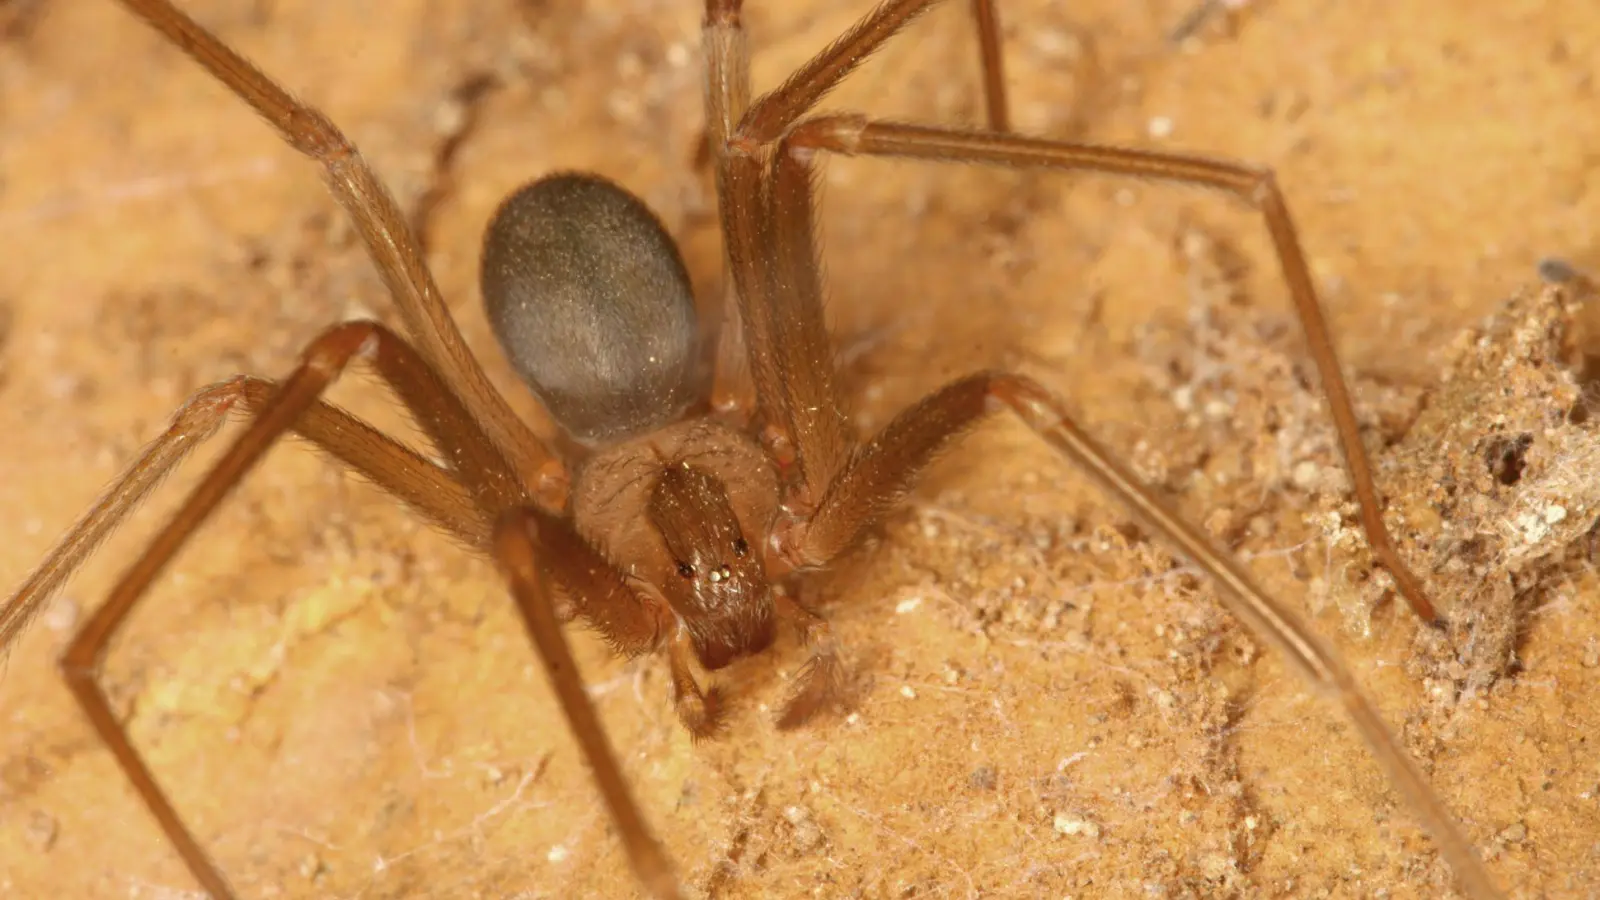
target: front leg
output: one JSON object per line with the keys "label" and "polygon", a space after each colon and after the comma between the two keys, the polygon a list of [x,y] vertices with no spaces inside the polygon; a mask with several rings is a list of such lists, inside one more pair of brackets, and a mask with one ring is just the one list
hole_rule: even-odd
{"label": "front leg", "polygon": [[772,534],[772,551],[783,563],[796,569],[823,567],[854,544],[861,534],[898,506],[914,480],[938,452],[991,411],[990,390],[996,376],[981,374],[952,382],[901,413],[870,442],[856,451],[822,493],[813,513],[781,521]]}
{"label": "front leg", "polygon": [[696,741],[715,736],[721,731],[724,721],[720,691],[714,686],[708,689],[701,688],[694,675],[694,648],[687,629],[679,623],[674,632],[668,653],[674,692],[674,705],[681,722]]}
{"label": "front leg", "polygon": [[810,650],[810,655],[800,671],[794,678],[790,695],[777,722],[779,729],[790,729],[804,724],[823,709],[837,705],[848,696],[848,672],[840,656],[839,643],[826,619],[802,606],[784,592],[774,591],[774,598],[779,617],[794,627],[802,644]]}
{"label": "front leg", "polygon": [[784,523],[773,532],[773,551],[797,567],[822,566],[847,549],[865,529],[881,520],[902,498],[914,479],[940,449],[990,412],[1007,408],[1126,507],[1140,523],[1211,578],[1224,605],[1258,637],[1275,647],[1315,687],[1338,702],[1383,769],[1437,843],[1469,895],[1483,899],[1501,896],[1453,819],[1362,692],[1352,672],[1298,616],[1263,591],[1240,564],[1176,512],[1071,418],[1063,402],[1033,379],[1007,373],[980,373],[948,384],[897,416],[875,439],[855,453],[826,490],[813,516]]}

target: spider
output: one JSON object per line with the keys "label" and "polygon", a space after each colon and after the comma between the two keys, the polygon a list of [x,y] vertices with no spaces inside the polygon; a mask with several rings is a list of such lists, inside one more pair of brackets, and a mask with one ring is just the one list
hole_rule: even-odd
{"label": "spider", "polygon": [[[808,650],[778,724],[792,728],[845,699],[837,643],[826,621],[782,589],[793,574],[828,566],[895,507],[928,461],[989,414],[1007,409],[1125,504],[1141,522],[1216,580],[1231,611],[1339,702],[1474,897],[1498,896],[1474,852],[1394,741],[1342,662],[1302,623],[1076,425],[1059,398],[1029,377],[981,372],[939,388],[865,442],[850,432],[821,312],[819,266],[813,238],[812,177],[816,152],[1112,173],[1198,185],[1233,193],[1262,210],[1331,406],[1371,543],[1419,617],[1435,620],[1432,606],[1389,542],[1342,378],[1289,215],[1271,173],[1234,163],[1020,137],[1009,134],[996,8],[986,0],[974,4],[990,129],[980,132],[887,123],[852,115],[806,116],[823,93],[936,0],[899,0],[881,5],[773,92],[751,103],[738,1],[706,2],[709,121],[732,298],[719,328],[698,322],[682,262],[660,222],[625,189],[597,177],[568,172],[539,179],[508,198],[488,229],[483,264],[484,297],[497,335],[516,369],[565,433],[556,447],[541,444],[494,390],[457,331],[394,201],[332,123],[290,95],[165,0],[124,2],[253,106],[294,147],[320,163],[377,265],[406,325],[405,338],[372,321],[336,325],[311,343],[294,373],[279,382],[245,376],[202,390],[24,584],[0,617],[3,647],[133,507],[237,406],[254,417],[74,639],[62,662],[69,685],[95,728],[201,886],[218,899],[235,895],[133,747],[96,678],[109,640],[165,565],[280,436],[292,433],[317,445],[501,568],[641,883],[656,897],[680,896],[673,869],[633,800],[580,681],[561,626],[578,618],[624,653],[666,652],[678,716],[694,736],[715,736],[725,709],[705,675],[769,647],[781,625],[793,629]],[[319,398],[349,365],[371,365],[429,437],[440,462],[414,452]]]}

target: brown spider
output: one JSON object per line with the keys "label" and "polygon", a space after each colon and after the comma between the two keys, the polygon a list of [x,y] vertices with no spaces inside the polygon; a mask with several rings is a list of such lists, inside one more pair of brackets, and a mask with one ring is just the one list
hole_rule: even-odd
{"label": "brown spider", "polygon": [[[769,647],[781,621],[810,649],[778,724],[792,727],[843,698],[843,673],[829,624],[781,590],[787,575],[828,565],[889,512],[937,452],[989,413],[1006,408],[1129,507],[1137,518],[1216,580],[1230,609],[1341,705],[1474,897],[1499,896],[1476,856],[1338,659],[1305,626],[1079,428],[1053,393],[1026,377],[989,371],[954,381],[903,412],[869,442],[857,442],[835,386],[813,235],[812,164],[816,151],[1101,172],[1206,186],[1234,194],[1261,209],[1329,398],[1370,541],[1416,612],[1432,622],[1433,608],[1390,544],[1342,378],[1291,221],[1271,173],[1234,163],[1010,136],[995,11],[990,0],[974,2],[990,130],[977,132],[886,123],[848,114],[804,118],[821,96],[934,0],[886,2],[777,89],[751,104],[739,0],[707,0],[708,110],[732,295],[721,329],[702,328],[676,247],[652,214],[622,188],[590,175],[559,174],[528,185],[506,201],[487,232],[482,283],[493,327],[514,365],[566,434],[558,447],[544,446],[492,388],[458,333],[394,201],[341,133],[164,0],[124,2],[254,107],[295,148],[319,162],[362,236],[404,318],[409,341],[372,322],[345,323],[322,333],[286,380],[239,377],[200,391],[0,611],[1,650],[153,487],[239,405],[255,416],[73,641],[61,663],[69,684],[100,736],[203,888],[216,898],[235,896],[137,753],[95,678],[109,641],[147,588],[211,512],[279,438],[291,431],[343,461],[436,526],[499,563],[641,881],[655,897],[680,897],[672,867],[638,811],[576,672],[561,625],[579,617],[625,655],[667,650],[679,718],[696,737],[715,734],[723,709],[701,675]],[[428,435],[442,463],[425,458],[319,398],[355,360],[372,366]]]}

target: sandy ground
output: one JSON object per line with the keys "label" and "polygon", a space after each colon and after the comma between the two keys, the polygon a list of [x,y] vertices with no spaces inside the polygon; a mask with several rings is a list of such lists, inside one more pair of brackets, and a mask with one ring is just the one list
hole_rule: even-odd
{"label": "sandy ground", "polygon": [[[869,431],[939,382],[982,365],[1015,365],[1066,393],[1094,429],[1244,557],[1259,578],[1335,640],[1514,897],[1600,896],[1600,609],[1591,572],[1595,435],[1567,365],[1584,349],[1581,292],[1541,294],[1535,266],[1546,257],[1600,269],[1600,9],[1588,2],[1262,2],[1174,47],[1185,0],[1005,4],[1018,126],[1030,132],[1236,155],[1278,168],[1334,322],[1401,541],[1455,623],[1447,637],[1427,636],[1385,592],[1354,535],[1333,444],[1259,220],[1245,208],[1194,191],[1113,181],[868,162],[829,162],[823,216],[834,321],[860,426]],[[769,711],[802,655],[789,644],[724,676],[740,702],[728,738],[694,746],[673,719],[662,661],[616,662],[582,638],[579,658],[642,801],[696,897],[1412,897],[1448,895],[1448,873],[1345,724],[1221,611],[1212,594],[1022,428],[996,422],[937,464],[902,514],[805,594],[828,612],[867,686],[854,716],[780,734]],[[162,781],[244,897],[633,897],[620,852],[519,625],[490,571],[309,452],[278,451],[187,553],[116,645],[104,680]],[[190,390],[234,372],[285,373],[304,342],[332,321],[387,309],[377,281],[313,172],[192,66],[108,2],[0,2],[0,584],[15,584]],[[514,391],[476,300],[477,239],[499,196],[558,167],[598,170],[638,190],[678,235],[702,291],[718,280],[714,201],[694,158],[701,126],[696,5],[686,1],[393,3],[196,0],[193,11],[343,123],[419,220],[444,290],[493,373]],[[59,682],[52,660],[200,465],[189,467],[70,587],[12,651],[0,683],[0,894],[22,898],[187,897],[193,883]],[[961,3],[922,22],[829,101],[892,118],[976,123],[974,53]],[[771,86],[864,10],[860,1],[811,0],[750,9],[757,88]],[[398,424],[374,386],[352,382],[337,398],[387,425]],[[1485,332],[1464,332],[1516,295],[1518,305]]]}

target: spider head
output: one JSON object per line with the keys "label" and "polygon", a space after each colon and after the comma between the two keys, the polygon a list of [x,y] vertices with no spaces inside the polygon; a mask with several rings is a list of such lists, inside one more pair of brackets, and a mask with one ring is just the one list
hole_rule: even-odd
{"label": "spider head", "polygon": [[722,481],[713,474],[683,461],[664,467],[650,495],[648,514],[676,567],[659,586],[669,605],[689,634],[702,665],[709,670],[720,669],[736,659],[765,650],[773,640],[776,620],[770,587],[756,547],[744,534]]}

